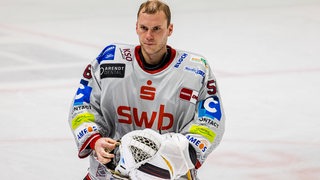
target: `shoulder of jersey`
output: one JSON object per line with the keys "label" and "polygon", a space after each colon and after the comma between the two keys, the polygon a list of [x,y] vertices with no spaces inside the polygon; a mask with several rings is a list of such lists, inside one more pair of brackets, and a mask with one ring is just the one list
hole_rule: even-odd
{"label": "shoulder of jersey", "polygon": [[206,60],[202,55],[191,52],[181,50],[177,50],[177,57],[176,55],[177,60],[174,66],[175,68],[179,68],[181,64],[188,65],[198,65],[202,66],[206,68],[208,67],[208,64]]}
{"label": "shoulder of jersey", "polygon": [[134,55],[134,51],[135,45],[125,44],[118,43],[114,43],[105,47],[96,59],[97,60],[99,64],[103,61],[110,61],[110,62],[126,60],[127,61],[132,61]]}

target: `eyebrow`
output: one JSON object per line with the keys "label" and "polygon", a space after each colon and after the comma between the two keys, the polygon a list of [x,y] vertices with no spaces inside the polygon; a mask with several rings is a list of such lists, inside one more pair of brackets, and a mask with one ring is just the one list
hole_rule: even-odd
{"label": "eyebrow", "polygon": [[[149,28],[151,27],[149,27],[143,24],[139,24],[139,27],[145,27]],[[161,28],[161,25],[155,25],[157,26],[152,26],[151,28],[157,28]]]}

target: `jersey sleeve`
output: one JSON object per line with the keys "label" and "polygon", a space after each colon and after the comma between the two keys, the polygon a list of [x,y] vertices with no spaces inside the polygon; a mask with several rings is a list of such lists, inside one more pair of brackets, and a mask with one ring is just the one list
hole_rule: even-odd
{"label": "jersey sleeve", "polygon": [[73,134],[78,148],[78,155],[80,158],[84,158],[88,156],[92,151],[90,147],[90,142],[91,142],[102,136],[105,137],[109,137],[114,130],[114,126],[113,121],[106,121],[101,110],[101,89],[100,64],[102,60],[106,60],[109,58],[113,58],[115,49],[115,45],[109,45],[101,52],[99,56],[88,65],[85,69],[81,78],[79,87],[77,90],[72,103],[69,115],[69,124],[71,128]]}
{"label": "jersey sleeve", "polygon": [[220,93],[217,84],[216,80],[210,67],[202,57],[202,59],[205,63],[205,73],[203,82],[199,94],[195,110],[194,117],[187,126],[183,129],[182,133],[185,134],[190,143],[196,151],[197,157],[196,166],[195,164],[196,169],[200,168],[208,156],[219,144],[221,140],[224,133],[225,127],[225,117],[222,105]]}
{"label": "jersey sleeve", "polygon": [[90,142],[96,138],[100,137],[99,129],[96,120],[102,117],[101,112],[99,112],[99,103],[100,95],[99,93],[100,89],[99,80],[96,74],[97,63],[94,61],[86,67],[84,71],[78,88],[75,95],[70,109],[69,118],[69,124],[75,139],[78,150],[78,156],[81,158],[87,157],[92,151],[89,147]]}

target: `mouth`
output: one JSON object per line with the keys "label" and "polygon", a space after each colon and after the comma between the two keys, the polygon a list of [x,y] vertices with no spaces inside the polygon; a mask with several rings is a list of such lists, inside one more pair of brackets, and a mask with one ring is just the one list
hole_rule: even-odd
{"label": "mouth", "polygon": [[147,42],[143,43],[147,46],[151,46],[155,45],[155,43],[149,42]]}

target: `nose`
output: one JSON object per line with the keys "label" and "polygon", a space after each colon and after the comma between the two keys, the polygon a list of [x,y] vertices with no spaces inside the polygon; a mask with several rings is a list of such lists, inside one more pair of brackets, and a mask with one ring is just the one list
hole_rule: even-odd
{"label": "nose", "polygon": [[146,39],[149,40],[153,40],[153,34],[151,30],[148,30],[146,33]]}

